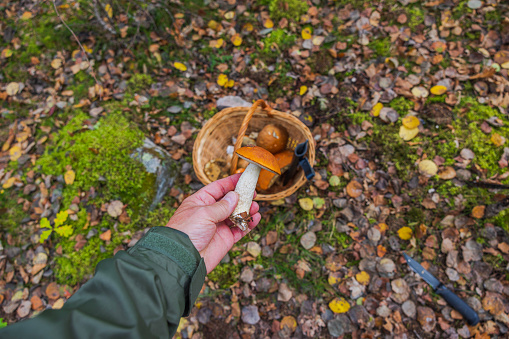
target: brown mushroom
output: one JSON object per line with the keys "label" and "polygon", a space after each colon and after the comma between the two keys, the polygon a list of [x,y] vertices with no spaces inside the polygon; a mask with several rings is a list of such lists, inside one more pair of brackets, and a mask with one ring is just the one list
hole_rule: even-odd
{"label": "brown mushroom", "polygon": [[282,127],[271,124],[264,127],[260,132],[256,141],[257,145],[265,149],[274,154],[275,154],[285,149],[288,139],[288,133],[286,129]]}

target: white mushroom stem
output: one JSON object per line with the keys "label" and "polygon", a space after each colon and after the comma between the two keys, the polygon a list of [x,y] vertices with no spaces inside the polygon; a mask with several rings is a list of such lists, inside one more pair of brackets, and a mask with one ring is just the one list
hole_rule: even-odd
{"label": "white mushroom stem", "polygon": [[231,216],[230,219],[233,223],[243,231],[248,231],[248,222],[251,221],[251,217],[249,213],[253,198],[261,167],[254,163],[250,163],[240,177],[235,189],[239,196],[238,204]]}

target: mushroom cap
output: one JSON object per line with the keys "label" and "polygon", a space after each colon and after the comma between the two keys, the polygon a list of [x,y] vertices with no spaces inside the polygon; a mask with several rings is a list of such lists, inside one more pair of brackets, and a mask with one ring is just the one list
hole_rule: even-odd
{"label": "mushroom cap", "polygon": [[244,146],[246,147],[239,148],[236,152],[239,157],[251,163],[257,164],[259,166],[267,170],[276,174],[281,174],[280,168],[278,164],[276,159],[273,154],[261,147],[257,146]]}
{"label": "mushroom cap", "polygon": [[[278,177],[277,175],[272,172],[267,171],[263,169],[261,169],[257,184],[257,189],[262,190],[267,190],[272,187]],[[292,162],[293,158],[294,152],[289,150],[285,150],[285,151],[278,153],[274,155],[282,173],[284,173],[288,169]]]}
{"label": "mushroom cap", "polygon": [[256,145],[264,148],[270,152],[275,154],[285,149],[288,141],[289,136],[287,130],[283,127],[271,124],[267,124],[259,133],[256,141]]}

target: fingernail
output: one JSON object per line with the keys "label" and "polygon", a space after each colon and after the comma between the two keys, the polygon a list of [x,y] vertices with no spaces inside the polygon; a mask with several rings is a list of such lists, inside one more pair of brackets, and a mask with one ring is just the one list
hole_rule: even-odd
{"label": "fingernail", "polygon": [[238,194],[236,192],[232,191],[230,191],[224,196],[223,200],[226,200],[229,204],[231,207],[236,206],[238,198],[237,199]]}

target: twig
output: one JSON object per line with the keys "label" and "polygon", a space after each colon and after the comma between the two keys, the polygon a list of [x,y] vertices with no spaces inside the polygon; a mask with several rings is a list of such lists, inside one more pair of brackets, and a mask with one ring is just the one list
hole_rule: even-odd
{"label": "twig", "polygon": [[88,63],[88,68],[91,68],[90,72],[95,81],[97,85],[101,86],[100,83],[96,77],[94,70],[91,67],[91,63],[87,55],[87,53],[83,46],[74,32],[67,24],[63,19],[58,11],[55,1],[56,0],[52,0],[52,1],[55,11],[56,14],[62,23],[71,33],[81,49],[84,55],[84,56]]}

